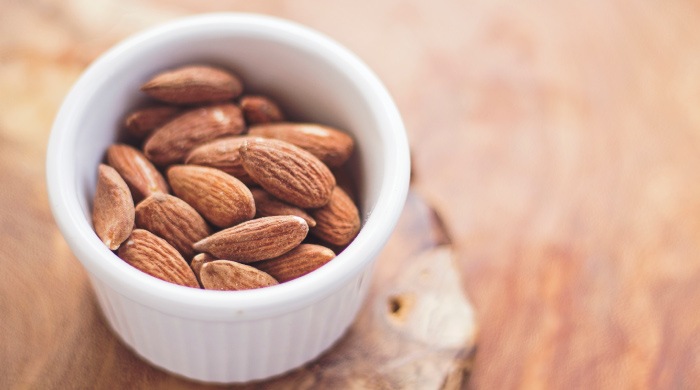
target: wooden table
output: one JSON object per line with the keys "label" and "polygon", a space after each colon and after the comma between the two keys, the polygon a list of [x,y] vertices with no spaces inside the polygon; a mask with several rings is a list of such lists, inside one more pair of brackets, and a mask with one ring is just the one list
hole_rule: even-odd
{"label": "wooden table", "polygon": [[[413,147],[414,189],[397,232],[381,258],[372,295],[352,331],[327,355],[298,371],[257,387],[456,388],[694,388],[700,381],[700,5],[686,1],[660,3],[524,1],[375,1],[343,6],[313,1],[231,2],[182,0],[168,1],[50,1],[18,2],[0,0],[0,209],[2,213],[0,256],[0,388],[143,387],[185,388],[196,385],[147,366],[116,340],[102,320],[82,268],[69,252],[50,215],[44,181],[44,154],[51,122],[64,95],[86,65],[108,47],[132,32],[178,16],[205,11],[250,11],[282,16],[319,29],[352,49],[374,69],[392,92],[403,114]],[[457,336],[420,334],[413,325],[428,314],[412,314],[406,295],[381,287],[386,280],[402,288],[425,266],[455,277],[435,292],[459,309],[440,318]],[[382,357],[364,347],[377,339],[386,340],[380,349],[392,353]],[[475,335],[467,297],[473,304],[479,329]],[[409,360],[393,358],[417,351]]]}

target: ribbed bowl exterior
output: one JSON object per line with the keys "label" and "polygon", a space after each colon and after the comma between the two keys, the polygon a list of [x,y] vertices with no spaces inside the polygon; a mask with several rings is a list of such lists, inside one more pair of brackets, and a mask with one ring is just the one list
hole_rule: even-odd
{"label": "ribbed bowl exterior", "polygon": [[367,293],[371,271],[370,267],[328,296],[302,309],[263,319],[239,321],[207,321],[170,315],[125,297],[95,277],[90,278],[103,313],[114,332],[135,352],[149,362],[170,372],[198,381],[227,383],[248,381],[266,378],[284,373],[311,361],[334,344],[346,331],[354,319]]}

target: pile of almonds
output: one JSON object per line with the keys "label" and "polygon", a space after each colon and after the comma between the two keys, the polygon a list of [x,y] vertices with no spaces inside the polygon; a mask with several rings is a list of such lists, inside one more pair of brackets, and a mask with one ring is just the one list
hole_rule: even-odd
{"label": "pile of almonds", "polygon": [[158,74],[142,86],[141,90],[159,103],[131,112],[125,123],[129,142],[111,145],[106,152],[106,164],[100,164],[92,217],[95,231],[106,246],[133,267],[162,280],[189,287],[222,290],[240,290],[266,287],[294,279],[313,271],[329,261],[355,238],[360,228],[358,209],[350,196],[352,188],[342,169],[355,147],[352,138],[340,130],[317,124],[285,122],[284,115],[276,103],[266,96],[242,95],[243,85],[238,77],[229,71],[211,66],[183,66]]}

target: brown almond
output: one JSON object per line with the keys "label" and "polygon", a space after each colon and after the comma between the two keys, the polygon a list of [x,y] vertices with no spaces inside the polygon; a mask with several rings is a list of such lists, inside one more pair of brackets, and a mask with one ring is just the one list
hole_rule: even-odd
{"label": "brown almond", "polygon": [[331,244],[341,246],[348,244],[355,238],[360,229],[360,219],[359,212],[356,206],[347,194],[339,187],[334,188],[330,201],[323,207],[310,212],[318,224],[310,231],[313,235]]}
{"label": "brown almond", "polygon": [[276,258],[262,261],[251,264],[251,265],[275,278],[280,283],[295,279],[311,272],[319,268],[334,258],[335,254],[332,250],[323,246],[311,244],[302,244],[290,251]]}
{"label": "brown almond", "polygon": [[202,265],[200,276],[204,289],[233,291],[255,289],[279,284],[273,277],[253,267],[247,265],[225,260],[216,260]]}
{"label": "brown almond", "polygon": [[205,264],[212,261],[220,260],[206,253],[199,253],[193,257],[191,263],[190,261],[190,266],[195,274],[197,278],[201,283],[200,277],[201,267]]}
{"label": "brown almond", "polygon": [[331,168],[338,167],[345,163],[353,152],[354,146],[354,141],[349,135],[339,130],[330,127],[317,124],[305,123],[271,123],[252,126],[249,131],[250,135],[268,138],[275,138],[290,143],[303,149],[314,155]]}
{"label": "brown almond", "polygon": [[122,144],[114,144],[109,147],[107,151],[107,158],[108,164],[117,170],[129,187],[135,202],[137,203],[154,193],[168,193],[168,186],[164,178],[152,163],[138,150],[130,146]]}
{"label": "brown almond", "polygon": [[190,287],[199,288],[197,280],[192,270],[176,249],[174,248],[163,239],[143,229],[135,229],[124,244],[119,249],[118,254],[121,259],[139,270],[159,279],[172,283]]}
{"label": "brown almond", "polygon": [[336,179],[337,186],[343,189],[348,196],[357,204],[358,199],[357,196],[357,188],[356,183],[352,175],[351,169],[347,166],[343,166],[332,171]]}
{"label": "brown almond", "polygon": [[193,149],[186,158],[185,163],[210,167],[218,169],[227,173],[237,178],[247,185],[253,185],[255,183],[244,168],[241,160],[239,151],[240,147],[244,141],[251,138],[246,136],[236,136],[217,139],[201,145]]}
{"label": "brown almond", "polygon": [[194,208],[208,221],[218,227],[225,228],[253,218],[256,212],[255,205],[251,192],[241,181],[226,173],[214,168],[192,165],[181,165],[171,167],[167,173],[168,179],[175,194]]}
{"label": "brown almond", "polygon": [[98,176],[93,205],[92,219],[94,228],[97,235],[110,250],[115,250],[129,237],[134,225],[134,205],[132,196],[126,183],[115,169],[101,163],[98,168]]}
{"label": "brown almond", "polygon": [[284,141],[270,139],[254,138],[244,142],[240,149],[241,156],[244,167],[251,177],[267,191],[276,197],[293,205],[303,208],[315,208],[323,206],[329,201],[332,190],[335,185],[335,178],[327,166],[310,153]]}
{"label": "brown almond", "polygon": [[210,230],[206,222],[195,209],[181,199],[171,195],[159,193],[155,193],[140,203],[135,209],[136,227],[147,230],[164,239],[176,249],[187,261],[195,255],[192,245],[210,234]]}
{"label": "brown almond", "polygon": [[295,215],[300,217],[305,220],[310,227],[314,227],[316,224],[315,220],[305,211],[295,206],[286,203],[274,197],[262,189],[258,188],[250,189],[256,205],[256,217],[263,217],[285,215]]}
{"label": "brown almond", "polygon": [[216,102],[235,98],[241,94],[243,86],[239,78],[230,72],[220,68],[201,65],[185,66],[158,74],[142,86],[141,90],[155,99],[169,103],[182,104],[194,104]]}
{"label": "brown almond", "polygon": [[248,125],[276,122],[284,121],[284,115],[276,103],[270,99],[264,96],[255,96],[250,95],[241,97],[239,105],[243,111],[246,121]]}
{"label": "brown almond", "polygon": [[205,252],[219,258],[247,263],[277,257],[291,250],[301,243],[308,233],[308,226],[302,218],[295,216],[276,216],[255,219],[218,232],[194,244],[194,249],[201,252]]}
{"label": "brown almond", "polygon": [[195,147],[210,140],[240,134],[246,129],[241,110],[235,104],[222,104],[193,109],[182,114],[154,131],[144,144],[144,152],[147,157],[156,164],[162,166],[182,162],[190,151]]}
{"label": "brown almond", "polygon": [[125,125],[129,135],[140,141],[145,138],[154,130],[160,127],[175,117],[181,112],[181,108],[164,105],[160,105],[158,106],[148,107],[134,111],[125,119]]}

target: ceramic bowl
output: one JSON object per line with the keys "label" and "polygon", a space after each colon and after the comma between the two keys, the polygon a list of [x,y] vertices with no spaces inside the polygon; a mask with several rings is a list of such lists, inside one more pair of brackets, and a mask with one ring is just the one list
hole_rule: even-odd
{"label": "ceramic bowl", "polygon": [[[107,322],[122,341],[145,360],[172,373],[200,381],[228,383],[255,380],[278,375],[314,359],[336,342],[352,323],[366,295],[375,258],[393,231],[407,195],[410,165],[407,138],[398,110],[384,86],[367,66],[348,50],[325,36],[299,24],[266,16],[246,14],[208,14],[181,19],[144,31],[116,45],[90,65],[69,92],[55,120],[47,152],[47,181],[52,213],[71,250],[85,268]],[[356,151],[351,162],[358,189],[363,228],[355,240],[331,262],[306,276],[277,286],[254,290],[229,292],[191,289],[161,281],[133,268],[107,249],[93,231],[90,214],[98,164],[103,158],[107,147],[116,140],[124,115],[145,102],[139,86],[159,71],[190,63],[209,63],[231,69],[244,80],[246,91],[272,96],[292,118],[329,125],[348,131],[356,141]]]}

